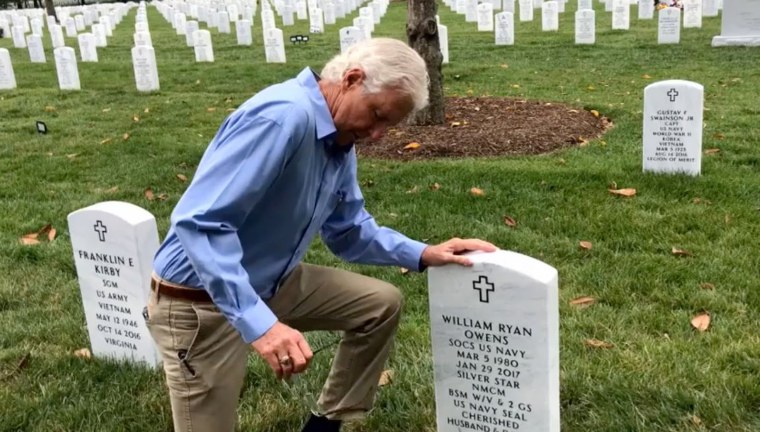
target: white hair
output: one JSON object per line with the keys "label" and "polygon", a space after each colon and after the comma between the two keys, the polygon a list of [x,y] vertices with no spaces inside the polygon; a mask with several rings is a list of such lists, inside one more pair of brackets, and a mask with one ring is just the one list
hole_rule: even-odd
{"label": "white hair", "polygon": [[414,112],[424,108],[428,103],[428,87],[429,79],[425,62],[417,52],[401,41],[389,38],[373,38],[356,43],[348,48],[345,53],[338,54],[325,65],[321,73],[321,77],[329,81],[340,82],[348,70],[357,67],[363,70],[365,74],[364,88],[367,93],[377,93],[385,89],[394,88],[411,97],[414,103]]}

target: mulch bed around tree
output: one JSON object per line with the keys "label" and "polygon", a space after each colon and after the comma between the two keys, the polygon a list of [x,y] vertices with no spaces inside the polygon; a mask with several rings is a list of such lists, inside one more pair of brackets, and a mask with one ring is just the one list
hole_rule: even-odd
{"label": "mulch bed around tree", "polygon": [[[388,130],[385,137],[375,142],[360,143],[357,147],[359,156],[386,159],[413,160],[435,158],[480,157],[511,155],[530,155],[550,152],[561,148],[580,145],[603,134],[611,125],[608,119],[596,113],[558,103],[509,98],[481,97],[449,98],[445,102],[446,125],[418,126],[400,125]],[[414,145],[404,149],[410,143],[419,143],[418,147]]]}

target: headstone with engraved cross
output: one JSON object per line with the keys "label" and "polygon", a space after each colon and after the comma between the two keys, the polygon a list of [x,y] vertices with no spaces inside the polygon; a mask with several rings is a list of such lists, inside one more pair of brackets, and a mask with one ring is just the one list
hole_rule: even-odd
{"label": "headstone with engraved cross", "polygon": [[92,353],[97,357],[121,360],[154,366],[159,364],[159,356],[146,325],[146,307],[149,295],[153,256],[159,245],[155,218],[147,211],[130,203],[111,201],[96,204],[73,212],[67,216],[73,252],[90,340]]}
{"label": "headstone with engraved cross", "polygon": [[457,432],[465,430],[538,432],[560,432],[558,275],[556,269],[540,261],[514,252],[498,251],[491,253],[468,253],[474,265],[470,267],[452,265],[430,268],[428,279],[438,432]]}
{"label": "headstone with engraved cross", "polygon": [[654,83],[644,89],[643,156],[643,170],[661,173],[682,173],[697,176],[701,171],[704,87],[698,83],[681,80],[667,80]]}

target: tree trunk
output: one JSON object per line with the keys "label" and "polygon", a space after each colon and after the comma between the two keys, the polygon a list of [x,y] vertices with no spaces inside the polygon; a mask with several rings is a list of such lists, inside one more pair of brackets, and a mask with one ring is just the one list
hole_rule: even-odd
{"label": "tree trunk", "polygon": [[407,36],[409,45],[419,53],[426,63],[430,80],[429,89],[429,106],[419,112],[411,122],[416,125],[428,125],[443,124],[445,120],[444,112],[443,79],[441,68],[443,58],[441,53],[436,19],[437,5],[435,0],[408,0]]}
{"label": "tree trunk", "polygon": [[57,16],[53,2],[53,0],[44,0],[45,8],[48,16],[53,16],[55,19],[56,23],[60,24],[60,22]]}

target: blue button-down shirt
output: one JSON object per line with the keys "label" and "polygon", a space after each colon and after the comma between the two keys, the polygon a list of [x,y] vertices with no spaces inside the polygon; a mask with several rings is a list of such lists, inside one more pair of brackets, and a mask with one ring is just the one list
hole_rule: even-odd
{"label": "blue button-down shirt", "polygon": [[170,231],[154,258],[154,270],[161,278],[175,283],[207,290],[215,303],[248,344],[272,328],[277,319],[262,299],[272,298],[281,280],[299,263],[318,232],[332,252],[350,262],[384,265],[396,265],[417,270],[425,245],[388,228],[380,227],[364,207],[364,201],[357,180],[355,150],[341,151],[334,142],[336,129],[314,73],[307,67],[295,78],[263,90],[247,101],[227,118],[205,152],[192,181],[172,213]]}

